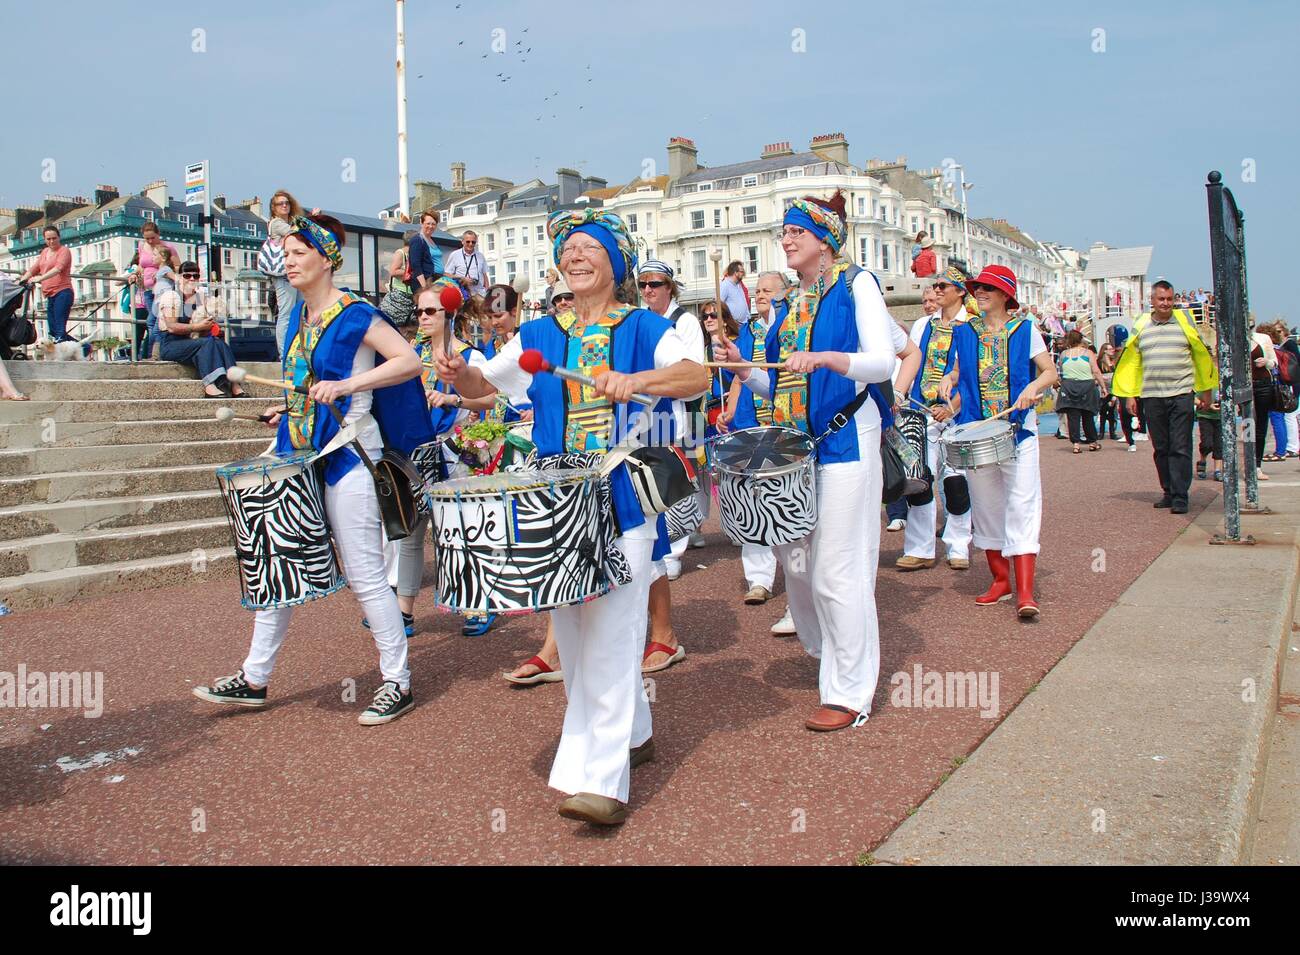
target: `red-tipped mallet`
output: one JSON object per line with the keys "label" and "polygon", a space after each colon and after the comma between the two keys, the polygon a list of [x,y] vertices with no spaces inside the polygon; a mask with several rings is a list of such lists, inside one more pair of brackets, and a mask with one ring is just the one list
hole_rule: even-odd
{"label": "red-tipped mallet", "polygon": [[[589,386],[594,386],[595,380],[591,377],[563,367],[556,367],[547,362],[540,351],[533,349],[527,349],[520,355],[519,364],[522,370],[534,375],[543,372],[547,372],[563,379],[583,384]],[[657,399],[639,394],[633,394],[631,400],[650,409],[657,403]]]}
{"label": "red-tipped mallet", "polygon": [[449,358],[452,354],[451,344],[453,320],[456,313],[464,304],[464,298],[459,288],[449,285],[443,287],[439,296],[440,304],[447,314],[444,327],[444,352]]}

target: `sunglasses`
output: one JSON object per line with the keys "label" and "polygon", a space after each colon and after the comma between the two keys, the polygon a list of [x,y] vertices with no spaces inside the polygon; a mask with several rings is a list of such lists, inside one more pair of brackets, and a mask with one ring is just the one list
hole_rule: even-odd
{"label": "sunglasses", "polygon": [[702,317],[705,320],[716,320],[718,316],[716,312],[712,313],[703,313]]}
{"label": "sunglasses", "polygon": [[558,294],[553,297],[552,301],[575,301],[575,295],[571,293],[565,293],[563,294]]}
{"label": "sunglasses", "polygon": [[644,289],[657,289],[665,287],[668,283],[665,281],[643,281],[638,283],[639,288]]}
{"label": "sunglasses", "polygon": [[464,244],[467,245],[471,246],[476,245],[476,240],[464,240]]}
{"label": "sunglasses", "polygon": [[429,316],[431,317],[445,310],[440,307],[427,307],[414,309],[417,316]]}
{"label": "sunglasses", "polygon": [[181,278],[189,280],[196,280],[200,277],[198,273],[181,273]]}
{"label": "sunglasses", "polygon": [[932,286],[934,291],[942,293],[956,286],[946,283],[937,283]]}
{"label": "sunglasses", "polygon": [[973,294],[974,293],[981,290],[989,291],[993,291],[997,290],[993,286],[985,284],[972,282],[967,285],[968,290]]}

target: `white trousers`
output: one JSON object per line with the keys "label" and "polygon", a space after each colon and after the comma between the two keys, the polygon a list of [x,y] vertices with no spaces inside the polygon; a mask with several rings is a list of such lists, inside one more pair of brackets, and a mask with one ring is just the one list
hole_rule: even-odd
{"label": "white trousers", "polygon": [[569,794],[588,792],[628,802],[630,772],[629,749],[645,742],[652,734],[650,706],[644,695],[640,666],[645,643],[653,539],[624,537],[616,541],[631,565],[632,581],[595,600],[552,611],[552,621],[568,702],[559,746],[548,782],[551,787]]}
{"label": "white trousers", "polygon": [[985,550],[999,550],[1006,556],[1038,554],[1042,509],[1038,436],[1033,436],[1019,442],[1016,460],[996,465],[966,471],[972,499],[973,539],[975,545]]}
{"label": "white trousers", "polygon": [[[380,670],[384,681],[396,681],[405,692],[410,685],[406,636],[396,596],[389,587],[384,557],[385,540],[373,480],[365,467],[358,464],[333,486],[326,485],[324,490],[326,512],[341,564],[349,586],[362,606],[380,655]],[[251,647],[242,668],[249,683],[264,685],[269,682],[277,655],[284,641],[294,608],[259,610],[256,614]]]}
{"label": "white trousers", "polygon": [[[927,505],[916,507],[909,504],[904,533],[904,555],[933,560],[936,556],[935,533],[938,500],[942,495],[943,479],[962,474],[940,461],[942,451],[938,438],[944,429],[943,424],[930,420],[927,426],[927,455],[930,471],[934,476],[934,497]],[[963,515],[955,515],[947,510],[947,499],[943,497],[947,515],[943,536],[947,558],[968,558],[971,539],[971,513],[969,509]]]}
{"label": "white trousers", "polygon": [[[820,659],[819,687],[821,703],[869,713],[879,674],[879,634],[874,590],[880,543],[879,511],[882,489],[880,455],[871,453],[865,461],[836,463],[819,466],[816,473],[819,514],[817,528],[803,540],[774,548],[784,570],[788,602],[799,637],[808,653]],[[861,447],[875,447],[880,431],[871,430]]]}
{"label": "white trousers", "polygon": [[1285,414],[1287,445],[1288,452],[1293,453],[1300,453],[1300,417],[1300,407],[1296,411]]}
{"label": "white trousers", "polygon": [[747,587],[761,586],[770,591],[773,589],[777,562],[775,553],[772,546],[748,544],[741,544],[741,556]]}

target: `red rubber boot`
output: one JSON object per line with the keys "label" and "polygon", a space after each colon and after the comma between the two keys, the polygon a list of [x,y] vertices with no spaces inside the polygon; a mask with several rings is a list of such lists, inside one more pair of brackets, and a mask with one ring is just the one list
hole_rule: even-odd
{"label": "red rubber boot", "polygon": [[1031,554],[1013,556],[1016,582],[1016,599],[1018,616],[1023,619],[1035,619],[1039,617],[1040,612],[1034,596],[1034,579],[1036,563],[1036,555]]}
{"label": "red rubber boot", "polygon": [[983,594],[974,599],[978,606],[990,606],[1007,599],[1011,596],[1010,573],[1011,567],[1009,562],[999,550],[986,550],[985,553],[989,568],[993,575],[993,581],[989,589]]}

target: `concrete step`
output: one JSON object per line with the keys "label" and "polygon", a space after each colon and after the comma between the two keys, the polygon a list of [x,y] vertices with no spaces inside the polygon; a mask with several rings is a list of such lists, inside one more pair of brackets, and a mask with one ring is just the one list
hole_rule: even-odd
{"label": "concrete step", "polygon": [[234,570],[233,547],[209,549],[199,559],[189,553],[129,560],[88,567],[77,567],[29,574],[0,580],[0,601],[12,612],[67,604],[72,600],[128,590],[141,590],[190,582],[198,585],[230,575]]}
{"label": "concrete step", "polygon": [[0,450],[0,477],[37,476],[73,470],[93,471],[164,467],[185,464],[222,464],[259,454],[271,441],[270,434],[254,439],[238,439],[77,447],[52,447]]}
{"label": "concrete step", "polygon": [[[274,433],[263,424],[236,419],[226,422],[210,417],[206,419],[172,420],[150,420],[127,422],[110,421],[21,424],[0,424],[0,446],[15,449],[60,448],[233,439],[255,439],[265,435],[268,441]],[[155,402],[155,413],[167,411],[163,403]],[[209,402],[211,414],[215,416],[217,402]]]}
{"label": "concrete step", "polygon": [[231,407],[241,414],[261,414],[268,405],[268,400],[263,398],[222,399],[191,398],[169,400],[164,403],[154,399],[80,400],[59,400],[18,402],[0,401],[0,424],[43,424],[50,420],[56,423],[74,422],[135,421],[153,420],[163,417],[169,420],[213,419],[218,407]]}
{"label": "concrete step", "polygon": [[18,540],[0,547],[0,577],[17,577],[22,575],[104,564],[128,560],[208,551],[230,545],[230,534],[226,518],[222,517],[199,520],[183,520],[139,527],[51,534]]}
{"label": "concrete step", "polygon": [[55,534],[67,534],[218,517],[224,514],[221,493],[213,487],[202,490],[151,496],[117,497],[47,503],[26,504],[8,508],[0,508],[0,541],[13,541]]}
{"label": "concrete step", "polygon": [[[203,388],[197,380],[165,379],[94,380],[34,378],[15,382],[16,386],[33,401],[61,401],[131,399],[165,399],[170,400],[203,398]],[[278,396],[283,394],[265,386],[244,385],[249,395]],[[221,400],[211,400],[213,405],[219,405]]]}
{"label": "concrete step", "polygon": [[[35,379],[92,380],[196,380],[197,374],[191,366],[162,361],[126,362],[40,360],[11,362],[7,364],[7,370],[16,383]],[[280,367],[277,363],[250,362],[240,364],[252,374],[268,377],[276,377]]]}
{"label": "concrete step", "polygon": [[22,508],[32,506],[32,502],[43,501],[53,504],[65,502],[148,496],[163,493],[181,493],[216,489],[215,465],[206,463],[168,467],[90,471],[72,471],[4,478],[0,478],[0,508]]}

